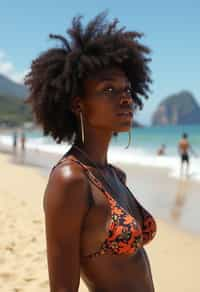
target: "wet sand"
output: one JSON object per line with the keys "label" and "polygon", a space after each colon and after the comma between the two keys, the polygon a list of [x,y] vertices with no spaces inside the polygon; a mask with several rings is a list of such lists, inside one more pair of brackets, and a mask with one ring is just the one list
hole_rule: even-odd
{"label": "wet sand", "polygon": [[129,166],[121,164],[117,164],[126,171],[128,178],[128,186],[137,198],[154,214],[159,218],[173,225],[180,230],[186,231],[195,234],[200,234],[200,214],[199,210],[200,202],[200,183],[184,177],[178,179],[169,177],[169,172],[167,169],[148,167],[143,167],[136,165]]}
{"label": "wet sand", "polygon": [[[200,200],[199,185],[186,181],[179,182],[175,179],[167,178],[165,170],[135,166],[132,167],[123,165],[123,169],[127,171],[129,187],[133,190],[136,196],[145,206],[149,210],[153,211],[159,209],[160,215],[156,216],[158,224],[158,233],[154,241],[146,247],[148,253],[150,258],[155,286],[157,292],[167,292],[171,291],[182,292],[196,292],[200,291],[200,284],[198,280],[199,273],[200,251],[200,236],[185,227],[183,218],[188,218],[189,221],[196,216],[197,203]],[[47,178],[38,168],[25,165],[15,164],[11,163],[11,156],[4,154],[0,154],[0,164],[1,168],[0,177],[0,222],[1,226],[0,231],[0,291],[9,292],[23,292],[27,291],[32,292],[49,292],[44,223],[44,218],[42,206],[43,193],[47,182]],[[79,291],[87,291],[82,282]],[[159,219],[165,217],[170,224]],[[198,225],[200,221],[192,223]],[[195,199],[195,204],[191,201]]]}

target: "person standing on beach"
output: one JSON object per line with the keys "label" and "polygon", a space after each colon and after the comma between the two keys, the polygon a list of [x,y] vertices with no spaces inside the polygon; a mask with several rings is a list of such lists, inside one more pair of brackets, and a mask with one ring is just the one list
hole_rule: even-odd
{"label": "person standing on beach", "polygon": [[150,264],[144,246],[154,238],[156,231],[156,223],[151,214],[139,203],[126,185],[126,175],[124,171],[108,162],[107,157],[108,147],[114,132],[129,132],[127,148],[131,142],[131,129],[134,111],[138,106],[142,108],[142,97],[147,97],[150,81],[150,72],[148,66],[150,50],[141,44],[138,39],[143,35],[134,31],[127,31],[123,28],[118,28],[118,19],[108,23],[106,19],[106,13],[101,13],[91,20],[87,26],[83,27],[81,17],[75,17],[72,22],[72,26],[68,31],[71,40],[59,35],[50,35],[50,37],[61,41],[61,46],[49,49],[33,61],[30,71],[26,77],[25,82],[31,92],[28,101],[32,106],[37,122],[44,128],[44,134],[52,136],[57,142],[67,141],[73,145],[52,169],[44,196],[44,205],[50,292],[77,292],[81,276],[90,292],[153,292],[154,288]]}
{"label": "person standing on beach", "polygon": [[18,137],[16,129],[13,133],[12,137],[13,143],[13,154],[16,155],[17,149],[17,147]]}
{"label": "person standing on beach", "polygon": [[23,132],[22,130],[20,139],[21,145],[21,150],[23,154],[25,152],[26,142],[26,136],[24,130]]}
{"label": "person standing on beach", "polygon": [[181,161],[180,173],[181,177],[183,175],[184,165],[186,165],[185,174],[187,177],[189,173],[189,170],[190,160],[189,151],[195,154],[188,140],[188,135],[187,133],[183,133],[182,137],[179,142],[178,145],[178,150],[180,155]]}
{"label": "person standing on beach", "polygon": [[21,128],[20,135],[20,152],[19,159],[21,163],[24,163],[25,161],[25,156],[26,152],[25,154],[26,148],[26,135],[24,130],[22,129]]}

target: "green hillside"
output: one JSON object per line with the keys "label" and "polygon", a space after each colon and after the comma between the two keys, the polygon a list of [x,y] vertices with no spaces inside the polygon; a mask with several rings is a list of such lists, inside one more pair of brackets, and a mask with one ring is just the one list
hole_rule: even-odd
{"label": "green hillside", "polygon": [[1,93],[0,96],[0,125],[15,126],[23,124],[23,123],[28,121],[32,121],[32,117],[30,109],[23,101],[22,99],[17,99],[17,98],[1,96]]}

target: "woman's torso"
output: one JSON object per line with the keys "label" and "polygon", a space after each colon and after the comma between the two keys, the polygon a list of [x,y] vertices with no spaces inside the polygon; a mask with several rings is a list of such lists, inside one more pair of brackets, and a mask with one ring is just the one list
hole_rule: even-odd
{"label": "woman's torso", "polygon": [[134,291],[143,292],[154,292],[153,284],[149,262],[145,251],[142,246],[130,254],[109,254],[109,249],[106,250],[105,254],[101,254],[101,246],[108,237],[109,229],[112,219],[112,214],[110,202],[105,194],[106,191],[114,200],[121,207],[136,220],[139,226],[143,226],[143,222],[144,218],[141,205],[136,200],[130,193],[128,189],[119,178],[119,173],[117,169],[111,167],[103,171],[103,175],[110,185],[108,185],[100,179],[102,172],[94,168],[81,163],[77,158],[72,155],[66,155],[60,163],[78,163],[80,166],[80,171],[84,171],[88,179],[90,186],[90,207],[83,225],[81,237],[81,275],[89,290],[95,292],[122,292],[130,292]]}

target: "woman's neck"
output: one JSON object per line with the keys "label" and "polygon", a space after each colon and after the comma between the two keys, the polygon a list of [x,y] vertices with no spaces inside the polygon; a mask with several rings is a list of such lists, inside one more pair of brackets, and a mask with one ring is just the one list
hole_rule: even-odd
{"label": "woman's neck", "polygon": [[107,154],[110,141],[112,137],[112,132],[111,132],[104,129],[89,127],[86,122],[85,125],[84,130],[85,128],[84,137],[84,143],[83,143],[81,138],[81,134],[79,131],[78,138],[75,140],[74,145],[76,146],[84,153],[83,156],[87,159],[91,161],[95,164],[101,167],[103,167],[107,165],[108,164],[107,159]]}

